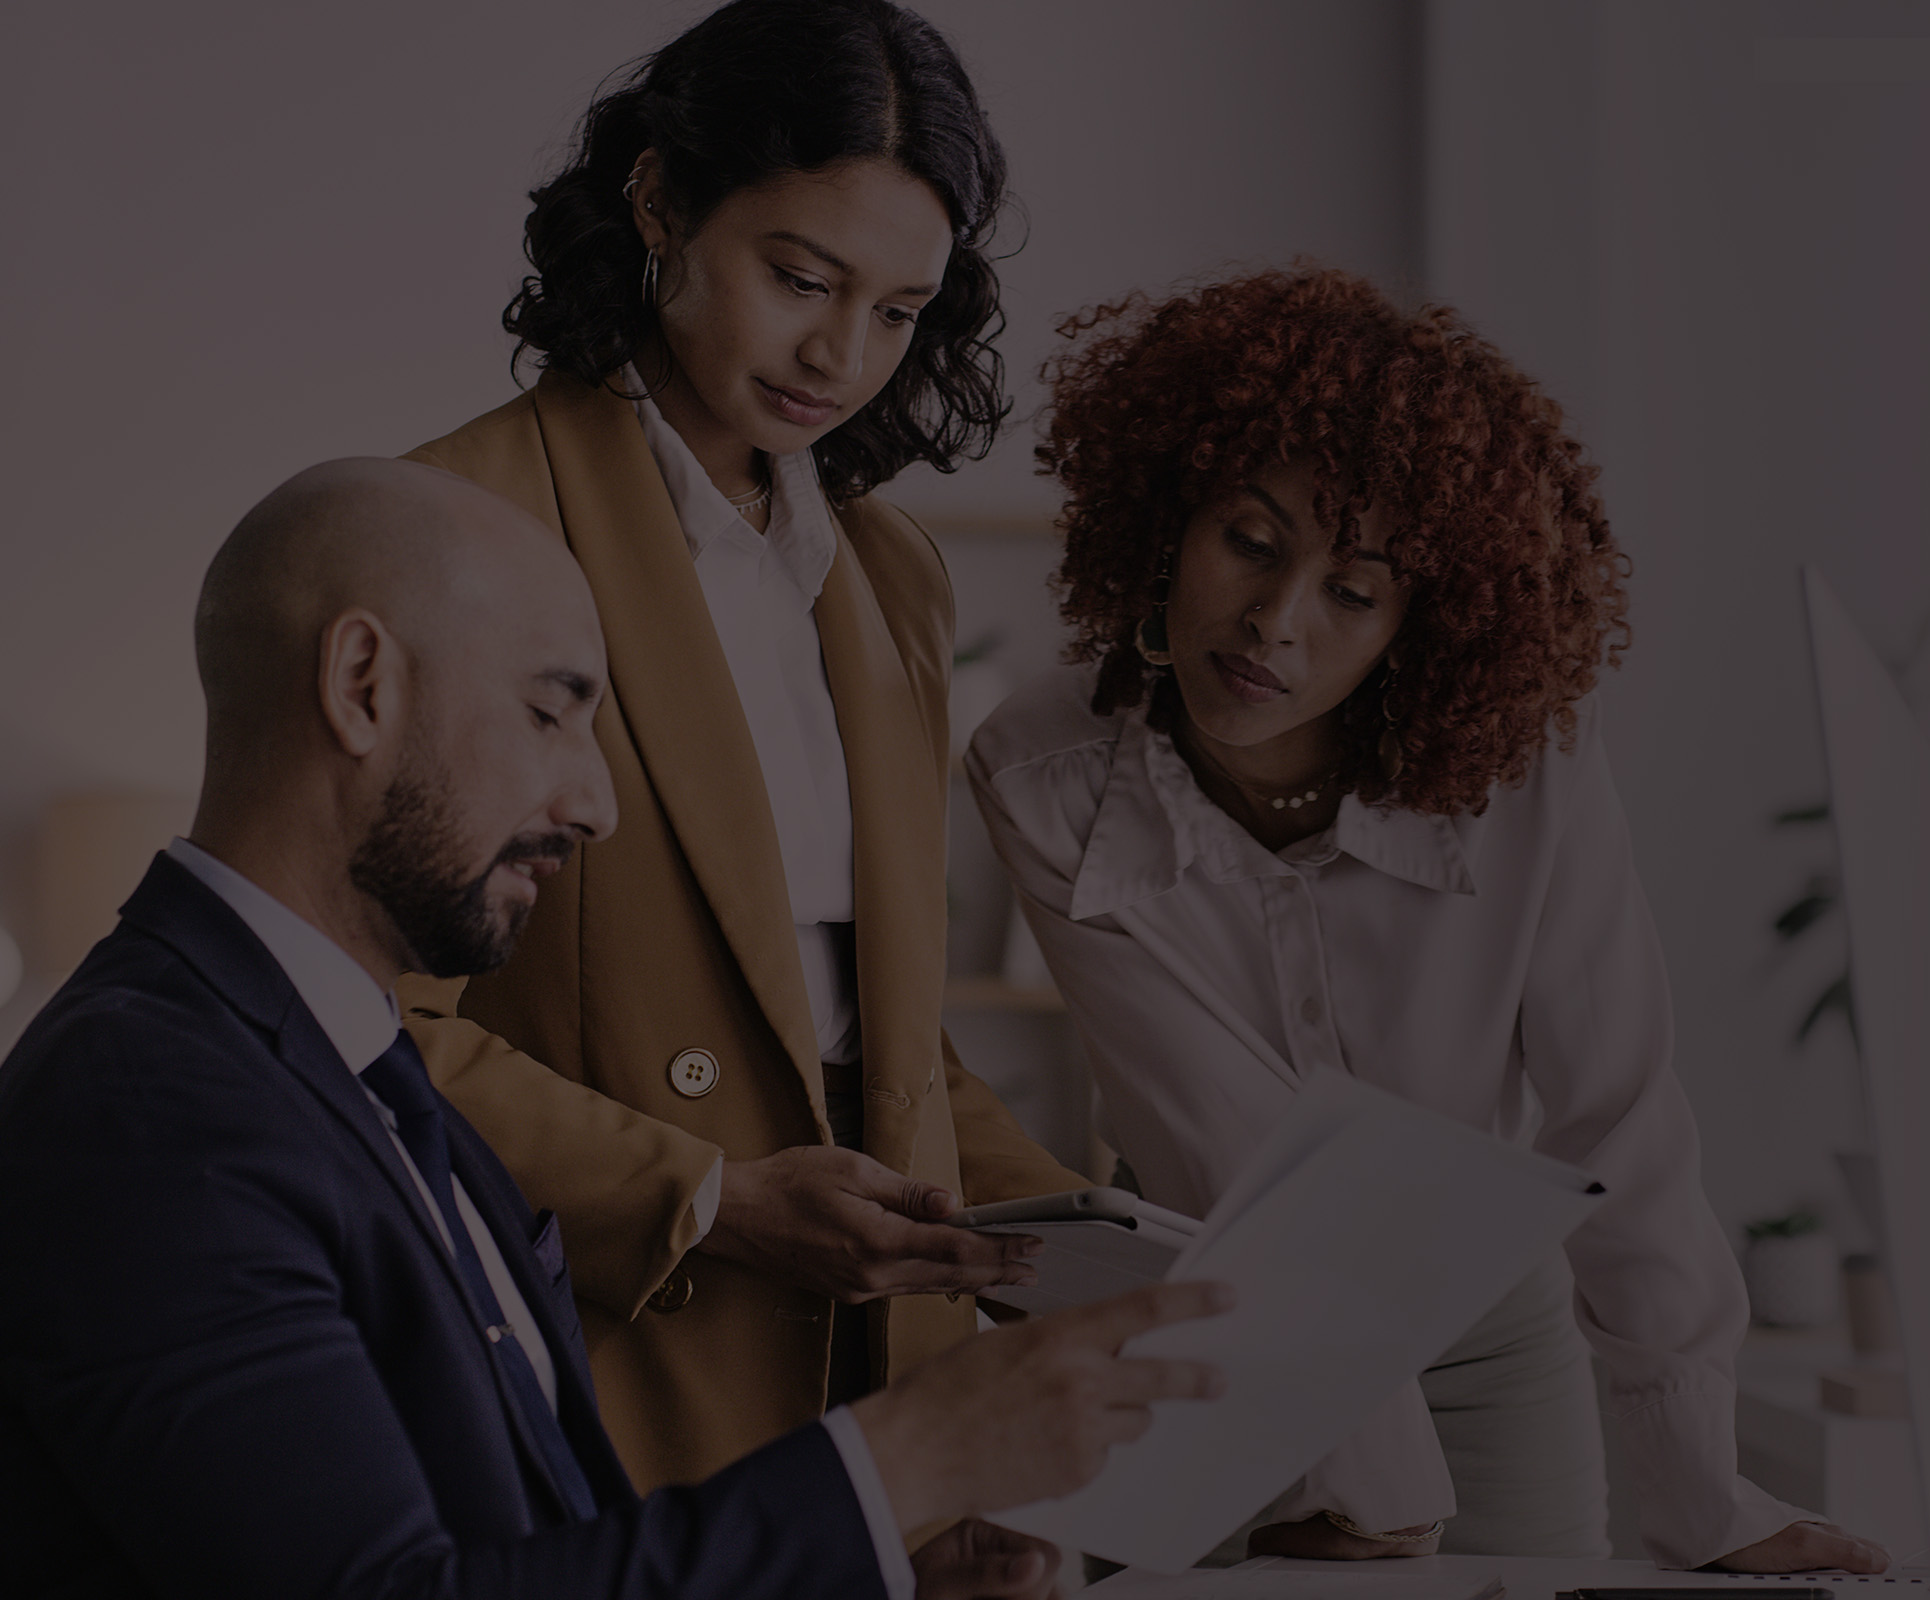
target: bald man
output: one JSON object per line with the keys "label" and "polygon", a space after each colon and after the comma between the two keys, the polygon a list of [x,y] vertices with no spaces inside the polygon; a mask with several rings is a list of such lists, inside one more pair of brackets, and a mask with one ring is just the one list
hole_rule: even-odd
{"label": "bald man", "polygon": [[590,590],[560,542],[518,510],[460,478],[409,463],[349,460],[303,472],[253,509],[214,558],[195,624],[209,715],[204,789],[192,833],[157,859],[110,934],[30,1027],[0,1078],[0,1590],[15,1597],[643,1597],[832,1600],[1047,1593],[1052,1560],[1029,1542],[968,1521],[906,1561],[905,1530],[1070,1490],[1097,1470],[1108,1444],[1144,1429],[1152,1399],[1212,1392],[1208,1369],[1117,1356],[1131,1334],[1220,1304],[1204,1287],[1175,1287],[977,1339],[700,1484],[637,1500],[598,1422],[554,1218],[532,1215],[491,1152],[430,1086],[389,994],[402,969],[466,974],[504,961],[546,875],[617,822],[610,781],[590,728],[606,671]]}

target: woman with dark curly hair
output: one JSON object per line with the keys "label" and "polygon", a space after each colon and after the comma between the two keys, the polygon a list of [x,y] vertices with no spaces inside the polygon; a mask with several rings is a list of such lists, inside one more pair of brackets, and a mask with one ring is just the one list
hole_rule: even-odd
{"label": "woman with dark curly hair", "polygon": [[1031,1279],[1027,1241],[990,1240],[939,1224],[954,1205],[1080,1187],[958,1063],[942,1035],[950,585],[930,539],[870,491],[915,460],[946,470],[987,447],[1002,413],[996,278],[985,245],[1003,196],[1005,162],[959,60],[930,24],[886,0],[737,0],[694,26],[595,100],[566,168],[533,194],[525,241],[533,270],[503,320],[543,368],[533,390],[414,454],[501,492],[558,531],[588,575],[606,632],[613,688],[595,723],[617,790],[623,824],[561,869],[506,969],[465,984],[408,980],[403,1001],[437,1084],[498,1151],[533,1204],[557,1213],[606,1423],[639,1489],[699,1479],[974,1328],[972,1289]]}
{"label": "woman with dark curly hair", "polygon": [[1361,279],[1333,271],[1265,272],[1152,305],[1139,298],[1067,323],[1085,341],[1058,364],[1043,464],[1065,488],[1062,614],[1078,628],[1072,663],[1012,696],[977,732],[967,765],[992,836],[1086,1044],[1116,1139],[1151,1201],[1201,1216],[1277,1120],[1304,1072],[1326,1066],[1594,1171],[1609,1194],[1587,1224],[1362,1431],[1260,1515],[1253,1550],[1346,1558],[1446,1550],[1553,1557],[1606,1554],[1606,1498],[1595,1390],[1577,1321],[1607,1366],[1649,1550],[1662,1565],[1776,1572],[1821,1564],[1880,1570],[1882,1553],[1779,1502],[1736,1474],[1732,1362],[1748,1316],[1737,1263],[1699,1187],[1696,1129],[1672,1068],[1667,982],[1604,755],[1591,688],[1626,640],[1623,568],[1582,454],[1554,402],[1446,309],[1404,314]]}

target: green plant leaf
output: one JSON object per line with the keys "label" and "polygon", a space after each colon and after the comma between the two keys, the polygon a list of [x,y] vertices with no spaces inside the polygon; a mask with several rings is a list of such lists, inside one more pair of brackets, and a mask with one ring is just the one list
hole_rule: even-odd
{"label": "green plant leaf", "polygon": [[1799,1043],[1804,1041],[1822,1019],[1832,1011],[1841,1011],[1855,1038],[1856,1028],[1850,977],[1846,972],[1831,984],[1814,1002],[1797,1030],[1796,1038]]}
{"label": "green plant leaf", "polygon": [[1793,1238],[1817,1231],[1822,1227],[1822,1220],[1815,1212],[1804,1209],[1779,1218],[1761,1220],[1747,1225],[1746,1232],[1750,1238]]}
{"label": "green plant leaf", "polygon": [[1832,909],[1835,904],[1835,895],[1813,887],[1805,896],[1784,910],[1775,920],[1773,925],[1776,933],[1786,940],[1797,937]]}

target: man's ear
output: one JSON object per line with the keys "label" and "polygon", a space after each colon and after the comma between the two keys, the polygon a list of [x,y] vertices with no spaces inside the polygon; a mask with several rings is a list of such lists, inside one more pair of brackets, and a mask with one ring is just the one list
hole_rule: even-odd
{"label": "man's ear", "polygon": [[341,749],[354,758],[368,757],[402,724],[406,698],[408,663],[402,646],[378,618],[363,608],[354,608],[341,614],[325,628],[320,641],[318,692],[323,718]]}

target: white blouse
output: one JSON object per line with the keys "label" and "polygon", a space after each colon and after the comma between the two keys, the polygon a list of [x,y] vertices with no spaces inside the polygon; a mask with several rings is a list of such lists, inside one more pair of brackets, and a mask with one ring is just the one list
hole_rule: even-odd
{"label": "white blouse", "polygon": [[[772,498],[767,532],[757,532],[716,488],[681,438],[646,396],[635,406],[684,533],[758,756],[778,837],[821,1060],[852,1063],[860,1052],[854,940],[853,834],[847,771],[813,608],[837,552],[836,531],[809,450],[771,458]],[[634,368],[624,369],[631,393],[643,393]]]}
{"label": "white blouse", "polygon": [[[1695,1567],[1809,1517],[1736,1475],[1733,1360],[1749,1316],[1737,1261],[1700,1187],[1698,1133],[1671,1064],[1672,1017],[1662,955],[1639,884],[1591,702],[1584,702],[1574,751],[1549,748],[1520,788],[1496,790],[1484,815],[1449,818],[1371,809],[1346,795],[1329,830],[1274,855],[1204,796],[1170,740],[1147,727],[1143,708],[1102,718],[1091,712],[1092,668],[1061,668],[1017,692],[978,730],[966,762],[978,803],[1090,1056],[1115,1136],[1152,1201],[1201,1217],[1288,1106],[1302,1071],[1330,1065],[1441,1113],[1589,1169],[1608,1196],[1567,1243],[1580,1325],[1607,1367],[1651,1555],[1663,1566]],[[1417,1383],[1300,1484],[1283,1519],[1332,1508],[1369,1527],[1409,1526],[1441,1516],[1445,1470]]]}

